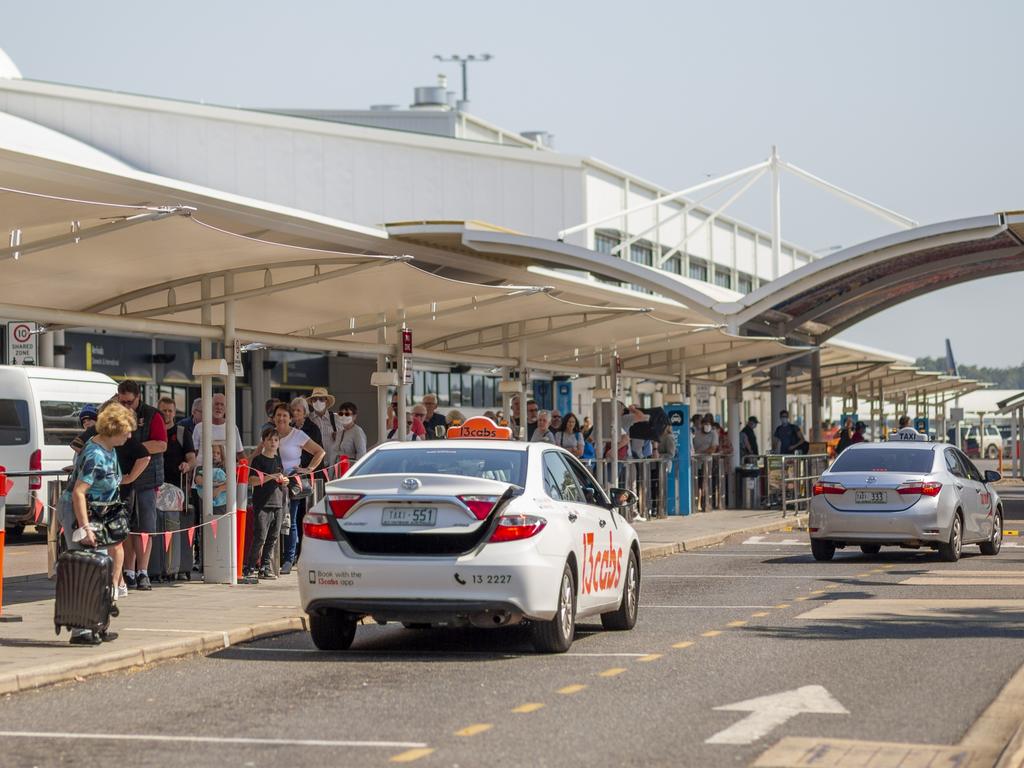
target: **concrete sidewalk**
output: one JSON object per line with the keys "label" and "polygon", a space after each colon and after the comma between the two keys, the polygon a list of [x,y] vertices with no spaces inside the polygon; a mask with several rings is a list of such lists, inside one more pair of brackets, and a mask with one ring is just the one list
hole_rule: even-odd
{"label": "concrete sidewalk", "polygon": [[[0,694],[25,690],[95,674],[137,667],[196,653],[209,653],[232,645],[279,633],[305,629],[305,617],[299,607],[295,573],[257,586],[232,586],[182,582],[154,586],[152,593],[133,593],[119,602],[121,613],[111,624],[119,636],[116,641],[98,646],[70,646],[66,630],[56,637],[53,624],[53,585],[43,573],[21,575],[4,581],[4,615],[21,616],[22,622],[0,624]],[[763,533],[795,525],[795,517],[782,518],[779,512],[725,510],[702,514],[636,523],[644,560],[721,543],[731,536]]]}

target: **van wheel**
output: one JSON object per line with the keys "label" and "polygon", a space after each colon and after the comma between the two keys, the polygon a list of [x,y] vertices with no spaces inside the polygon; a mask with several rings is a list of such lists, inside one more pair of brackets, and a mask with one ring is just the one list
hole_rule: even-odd
{"label": "van wheel", "polygon": [[989,540],[980,544],[979,547],[982,555],[986,555],[993,556],[999,553],[1003,536],[1002,529],[1003,525],[1002,520],[1002,512],[997,510],[994,517],[993,522],[994,530]]}
{"label": "van wheel", "polygon": [[999,458],[999,449],[995,444],[989,445],[985,452],[986,458],[990,460],[994,460]]}
{"label": "van wheel", "polygon": [[817,539],[812,539],[811,542],[812,555],[816,561],[831,561],[835,555],[836,546],[833,541]]}
{"label": "van wheel", "polygon": [[576,589],[575,580],[571,567],[566,562],[560,582],[558,602],[555,615],[550,621],[538,621],[533,624],[533,645],[538,652],[547,653],[562,653],[568,650],[574,638],[576,611]]}
{"label": "van wheel", "polygon": [[356,628],[356,618],[351,614],[334,610],[329,610],[322,613],[309,614],[309,628],[312,639],[318,650],[329,651],[347,650],[351,645],[354,639]]}
{"label": "van wheel", "polygon": [[960,558],[962,547],[962,521],[958,512],[954,517],[951,529],[949,541],[938,546],[938,552],[941,559],[947,562],[957,562]]}
{"label": "van wheel", "polygon": [[603,627],[607,630],[631,630],[636,624],[640,591],[640,582],[635,553],[631,549],[624,580],[622,597],[618,609],[614,611],[601,614],[601,620]]}
{"label": "van wheel", "polygon": [[861,545],[860,548],[863,554],[871,556],[874,556],[879,554],[881,550],[881,545]]}

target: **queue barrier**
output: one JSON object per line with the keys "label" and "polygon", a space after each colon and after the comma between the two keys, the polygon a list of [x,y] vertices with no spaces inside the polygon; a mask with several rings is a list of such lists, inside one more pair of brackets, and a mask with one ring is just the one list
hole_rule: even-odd
{"label": "queue barrier", "polygon": [[725,509],[731,500],[728,494],[728,479],[732,456],[721,454],[695,454],[691,459],[691,473],[693,480],[693,509],[699,512],[707,512],[717,509]]}
{"label": "queue barrier", "polygon": [[744,457],[744,466],[756,466],[758,471],[761,508],[781,510],[784,518],[791,510],[794,515],[807,509],[813,494],[813,487],[829,464],[829,458],[826,453],[802,455],[789,455],[769,454]]}
{"label": "queue barrier", "polygon": [[679,460],[667,458],[627,458],[618,460],[618,478],[611,478],[611,459],[598,459],[594,461],[594,474],[606,491],[613,487],[625,488],[636,493],[638,500],[636,517],[655,518],[686,513],[680,511],[681,490],[688,493]]}

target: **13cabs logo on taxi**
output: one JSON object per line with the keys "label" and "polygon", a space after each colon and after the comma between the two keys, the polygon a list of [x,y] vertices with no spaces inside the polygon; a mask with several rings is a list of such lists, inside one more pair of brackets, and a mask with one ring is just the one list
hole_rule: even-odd
{"label": "13cabs logo on taxi", "polygon": [[583,540],[584,549],[583,555],[582,592],[585,594],[619,587],[622,570],[621,565],[623,553],[622,548],[615,549],[611,532],[609,532],[607,547],[595,550],[595,537],[594,532],[584,533]]}

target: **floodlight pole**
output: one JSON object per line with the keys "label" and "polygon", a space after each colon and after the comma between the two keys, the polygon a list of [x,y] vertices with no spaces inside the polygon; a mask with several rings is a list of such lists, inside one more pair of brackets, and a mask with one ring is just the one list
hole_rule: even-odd
{"label": "floodlight pole", "polygon": [[480,55],[470,54],[465,56],[459,55],[452,55],[447,57],[439,55],[434,55],[434,59],[441,62],[449,62],[459,64],[461,69],[462,96],[462,102],[468,102],[468,79],[467,64],[472,61],[479,61],[483,62],[488,61],[494,57],[490,53],[478,54]]}

